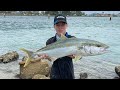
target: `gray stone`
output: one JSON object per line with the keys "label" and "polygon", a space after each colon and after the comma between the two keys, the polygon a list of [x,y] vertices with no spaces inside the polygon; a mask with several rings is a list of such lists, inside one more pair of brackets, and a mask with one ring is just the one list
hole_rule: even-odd
{"label": "gray stone", "polygon": [[80,79],[87,79],[88,78],[88,74],[86,73],[80,73]]}
{"label": "gray stone", "polygon": [[120,66],[116,66],[115,69],[116,74],[120,77]]}

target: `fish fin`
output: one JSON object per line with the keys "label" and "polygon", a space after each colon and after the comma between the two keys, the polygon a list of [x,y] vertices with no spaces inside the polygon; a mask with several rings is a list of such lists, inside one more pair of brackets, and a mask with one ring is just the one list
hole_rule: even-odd
{"label": "fish fin", "polygon": [[64,40],[68,39],[66,36],[61,33],[61,39]]}
{"label": "fish fin", "polygon": [[22,67],[26,67],[33,59],[34,58],[28,57],[25,62],[24,66]]}
{"label": "fish fin", "polygon": [[76,55],[74,59],[74,61],[76,61],[82,59],[82,56],[80,55]]}
{"label": "fish fin", "polygon": [[27,55],[27,59],[25,61],[24,67],[26,67],[30,62],[33,58],[33,52],[25,49],[24,48],[20,48],[20,50],[24,51]]}

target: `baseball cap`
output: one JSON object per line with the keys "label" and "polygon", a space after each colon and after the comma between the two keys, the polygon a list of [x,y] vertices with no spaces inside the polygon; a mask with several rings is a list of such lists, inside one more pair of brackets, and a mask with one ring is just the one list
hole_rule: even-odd
{"label": "baseball cap", "polygon": [[54,25],[60,22],[65,22],[67,24],[66,16],[62,15],[63,14],[59,14],[55,16],[54,19]]}

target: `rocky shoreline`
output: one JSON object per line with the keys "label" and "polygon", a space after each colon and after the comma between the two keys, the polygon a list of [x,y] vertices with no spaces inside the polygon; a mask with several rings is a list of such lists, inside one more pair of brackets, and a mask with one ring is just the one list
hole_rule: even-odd
{"label": "rocky shoreline", "polygon": [[[49,75],[51,66],[50,65],[48,61],[49,60],[40,60],[36,58],[31,62],[30,63],[27,67],[23,67],[23,66],[25,62],[26,58],[25,55],[19,63],[18,62],[18,66],[19,66],[17,70],[19,73],[17,73],[15,78],[20,79],[50,79]],[[9,52],[5,54],[0,56],[0,63],[8,64],[12,62],[16,62],[15,61],[19,60],[19,54],[15,51],[11,51],[13,52]],[[88,78],[89,76],[88,72],[79,72],[79,78],[77,79],[90,79]],[[115,66],[114,71],[116,75],[117,76],[112,79],[120,79],[120,66]],[[4,71],[0,71],[2,74],[3,72]],[[11,74],[13,75],[12,72]],[[9,70],[8,72],[10,72]]]}

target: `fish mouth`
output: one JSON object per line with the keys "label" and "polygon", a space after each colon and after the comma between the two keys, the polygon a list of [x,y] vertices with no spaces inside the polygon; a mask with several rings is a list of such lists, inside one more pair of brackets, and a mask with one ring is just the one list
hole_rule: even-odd
{"label": "fish mouth", "polygon": [[106,49],[105,50],[104,48],[103,53],[108,53],[110,51]]}
{"label": "fish mouth", "polygon": [[109,47],[110,46],[106,46],[105,49],[108,49]]}
{"label": "fish mouth", "polygon": [[108,53],[109,52],[108,48],[110,47],[108,46],[104,48],[102,48],[99,50],[103,53]]}
{"label": "fish mouth", "polygon": [[108,51],[109,46],[107,45],[104,46],[106,47],[101,48],[101,51],[105,52]]}

